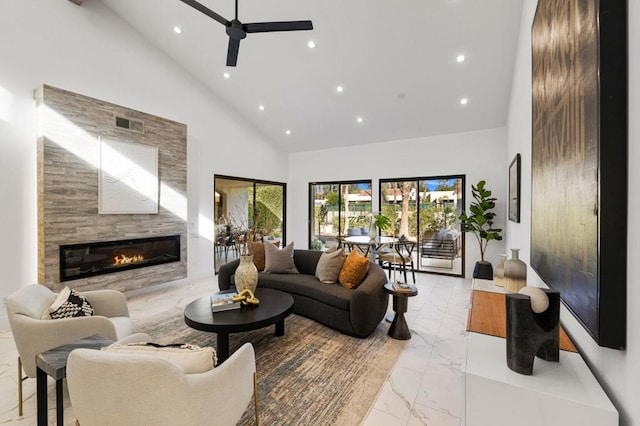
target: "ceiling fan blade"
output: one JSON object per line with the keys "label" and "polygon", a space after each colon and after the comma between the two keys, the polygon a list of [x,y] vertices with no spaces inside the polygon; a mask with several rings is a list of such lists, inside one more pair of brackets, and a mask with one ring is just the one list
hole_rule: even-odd
{"label": "ceiling fan blade", "polygon": [[308,30],[312,30],[313,26],[310,20],[304,21],[295,21],[273,22],[250,23],[244,24],[242,26],[246,33],[272,32],[275,31],[289,31]]}
{"label": "ceiling fan blade", "polygon": [[205,6],[194,0],[179,0],[213,19],[222,24],[226,26],[229,24],[229,21],[220,15]]}
{"label": "ceiling fan blade", "polygon": [[228,50],[227,57],[227,61],[225,65],[235,67],[237,63],[237,58],[239,49],[240,41],[239,39],[229,38]]}

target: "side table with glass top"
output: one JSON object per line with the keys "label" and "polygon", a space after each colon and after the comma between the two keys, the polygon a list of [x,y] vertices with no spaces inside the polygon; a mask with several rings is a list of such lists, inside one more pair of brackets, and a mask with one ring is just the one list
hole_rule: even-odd
{"label": "side table with glass top", "polygon": [[57,423],[58,426],[64,425],[63,388],[63,379],[66,378],[66,368],[68,356],[73,350],[78,348],[97,349],[110,345],[113,341],[97,334],[84,338],[72,343],[60,346],[41,353],[36,356],[37,406],[37,426],[47,426],[48,422],[47,415],[48,408],[47,391],[47,375],[53,378],[56,382],[56,401]]}
{"label": "side table with glass top", "polygon": [[408,303],[408,298],[418,295],[418,288],[409,284],[407,289],[395,289],[392,283],[386,283],[384,287],[385,292],[393,296],[393,310],[396,312],[388,332],[389,336],[395,339],[402,340],[407,340],[411,339],[411,333],[406,322],[404,315],[407,311]]}

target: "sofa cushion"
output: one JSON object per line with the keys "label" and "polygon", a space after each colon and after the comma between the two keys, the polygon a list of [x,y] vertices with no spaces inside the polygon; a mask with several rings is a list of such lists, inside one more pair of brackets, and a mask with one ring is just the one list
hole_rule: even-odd
{"label": "sofa cushion", "polygon": [[49,315],[51,319],[55,319],[75,317],[88,316],[94,315],[94,309],[84,296],[69,287],[65,287],[58,295],[53,303],[48,309]]}
{"label": "sofa cushion", "polygon": [[[253,262],[259,272],[264,271],[265,267],[265,248],[263,243],[258,241],[249,241],[247,244],[249,254],[253,256]],[[280,241],[276,241],[272,244],[278,248],[280,244]]]}
{"label": "sofa cushion", "polygon": [[112,345],[101,349],[104,351],[120,353],[126,354],[151,356],[167,360],[181,367],[186,374],[196,374],[203,373],[212,369],[215,365],[217,361],[215,350],[211,347],[201,347],[193,345],[184,344],[166,345],[158,345],[146,342],[121,345]]}
{"label": "sofa cushion", "polygon": [[450,230],[446,232],[444,239],[446,241],[454,240],[457,238],[458,234],[456,230]]}
{"label": "sofa cushion", "polygon": [[346,258],[343,249],[338,250],[334,250],[325,252],[321,255],[316,268],[315,275],[322,283],[337,283],[339,275]]}
{"label": "sofa cushion", "polygon": [[258,288],[262,287],[275,289],[283,291],[293,295],[301,295],[321,302],[339,309],[348,311],[350,301],[353,291],[337,284],[322,284],[315,276],[303,274],[275,274],[259,273]]}
{"label": "sofa cushion", "polygon": [[323,252],[318,250],[294,250],[294,262],[298,271],[303,274],[314,276],[316,271],[318,262]]}
{"label": "sofa cushion", "polygon": [[369,259],[362,255],[355,250],[352,250],[346,259],[339,275],[339,283],[346,288],[353,289],[357,287],[362,281],[366,275],[369,267]]}
{"label": "sofa cushion", "polygon": [[265,267],[264,272],[269,273],[290,273],[297,274],[299,273],[295,265],[293,257],[293,241],[280,250],[273,244],[269,242],[264,242],[265,250]]}
{"label": "sofa cushion", "polygon": [[265,250],[264,246],[262,242],[257,242],[249,241],[247,244],[249,254],[253,256],[253,262],[256,267],[257,271],[264,271],[265,267]]}

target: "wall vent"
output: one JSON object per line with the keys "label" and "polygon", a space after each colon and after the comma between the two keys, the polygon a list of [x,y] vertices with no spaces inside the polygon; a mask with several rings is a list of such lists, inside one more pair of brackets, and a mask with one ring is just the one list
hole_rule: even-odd
{"label": "wall vent", "polygon": [[144,131],[144,125],[142,121],[133,120],[121,117],[115,116],[115,123],[116,127],[136,132],[143,133]]}

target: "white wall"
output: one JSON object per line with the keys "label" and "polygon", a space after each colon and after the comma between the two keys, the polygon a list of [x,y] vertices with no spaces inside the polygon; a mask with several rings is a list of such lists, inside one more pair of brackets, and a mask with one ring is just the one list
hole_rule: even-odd
{"label": "white wall", "polygon": [[[621,414],[621,425],[640,424],[640,407],[637,403],[637,396],[640,392],[640,312],[637,308],[640,302],[640,268],[635,267],[640,250],[640,226],[636,220],[628,222],[627,347],[625,352],[599,347],[569,312],[562,306],[561,321],[579,348],[581,353]],[[531,189],[531,42],[530,30],[538,0],[525,0],[512,92],[508,124],[508,140],[507,151],[510,158],[518,152],[522,154],[522,212],[520,224],[507,222],[507,246],[516,246],[522,248],[521,259],[528,263],[530,259]],[[640,22],[640,0],[629,0],[629,165],[629,217],[633,220],[633,214],[640,209],[640,195],[633,183],[640,182],[640,170],[632,166],[640,160],[640,148],[636,142],[640,136],[640,123],[636,118],[640,112],[640,28],[633,23]],[[540,278],[529,267],[528,274],[528,283],[544,286]]]}
{"label": "white wall", "polygon": [[[499,128],[480,131],[380,143],[361,146],[337,148],[318,151],[294,153],[289,155],[289,166],[287,219],[288,241],[294,241],[297,248],[308,248],[308,186],[309,182],[371,179],[373,188],[373,207],[377,206],[379,198],[379,179],[450,175],[466,175],[466,203],[468,207],[471,197],[471,185],[482,179],[487,180],[487,186],[498,199],[496,225],[505,228],[505,194],[508,164],[509,160],[505,154],[506,138],[506,128]],[[471,276],[475,262],[481,258],[474,236],[467,234],[465,274]],[[504,249],[503,242],[491,242],[486,253],[487,259],[495,265]]]}
{"label": "white wall", "polygon": [[[36,151],[35,128],[35,109],[32,97],[33,89],[44,83],[117,104],[185,123],[188,127],[188,272],[189,280],[213,275],[213,173],[282,181],[287,181],[286,156],[268,140],[227,108],[203,86],[121,20],[100,2],[90,0],[80,7],[66,0],[3,0],[0,4],[0,156],[0,226],[4,244],[0,246],[0,298],[21,286],[36,281]],[[5,327],[4,309],[0,309],[0,327]],[[250,151],[253,155],[249,156],[241,154]]]}

